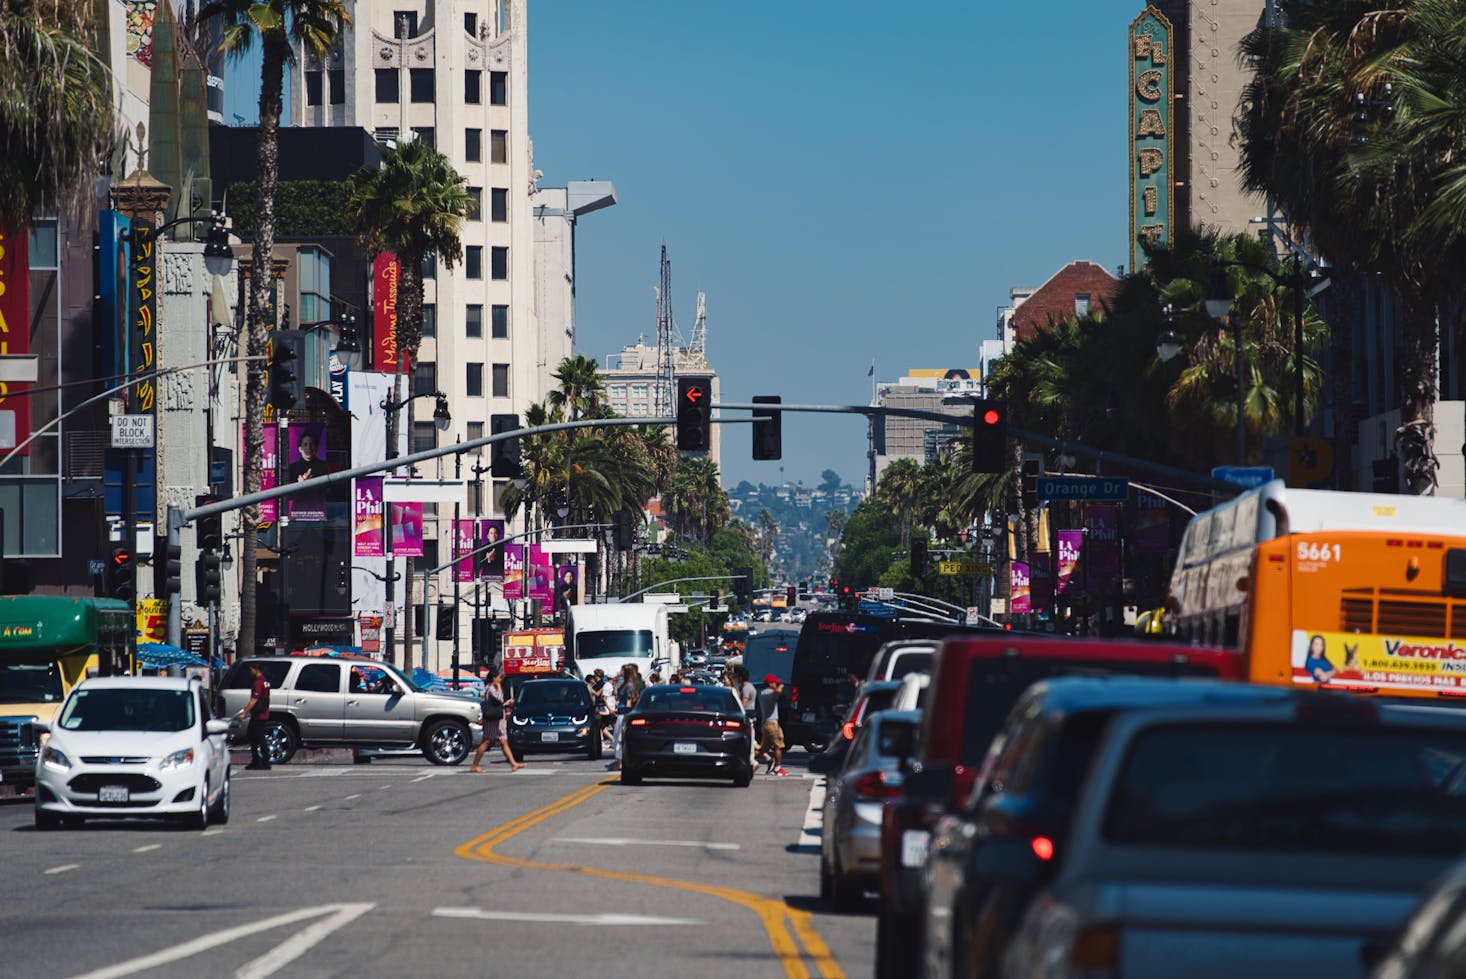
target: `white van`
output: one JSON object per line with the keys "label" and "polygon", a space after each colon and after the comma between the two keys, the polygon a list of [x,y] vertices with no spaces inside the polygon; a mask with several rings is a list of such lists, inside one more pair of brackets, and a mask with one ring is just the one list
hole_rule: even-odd
{"label": "white van", "polygon": [[577,676],[585,677],[599,667],[608,675],[616,675],[625,663],[635,663],[645,680],[655,668],[666,676],[680,667],[680,649],[670,638],[668,612],[665,605],[642,603],[571,605],[565,634],[567,667]]}

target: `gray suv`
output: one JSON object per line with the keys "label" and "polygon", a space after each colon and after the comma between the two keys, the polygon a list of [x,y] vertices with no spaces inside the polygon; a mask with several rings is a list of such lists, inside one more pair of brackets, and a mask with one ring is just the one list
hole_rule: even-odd
{"label": "gray suv", "polygon": [[430,763],[441,765],[461,764],[482,736],[480,701],[470,695],[435,692],[416,685],[399,670],[379,660],[305,657],[267,657],[241,660],[228,671],[220,684],[221,714],[231,718],[231,738],[242,739],[247,735],[247,721],[234,719],[249,701],[253,679],[250,667],[258,664],[271,687],[268,738],[272,764],[286,764],[300,747],[416,747]]}

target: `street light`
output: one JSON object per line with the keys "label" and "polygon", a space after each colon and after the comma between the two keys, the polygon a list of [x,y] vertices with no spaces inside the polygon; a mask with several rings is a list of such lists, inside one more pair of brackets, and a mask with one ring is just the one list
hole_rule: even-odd
{"label": "street light", "polygon": [[1173,359],[1180,352],[1184,339],[1173,329],[1172,308],[1169,304],[1163,308],[1165,330],[1158,336],[1156,347],[1158,358],[1164,363]]}
{"label": "street light", "polygon": [[1215,263],[1209,282],[1204,305],[1208,316],[1222,324],[1230,326],[1233,332],[1237,406],[1236,435],[1236,449],[1238,465],[1246,465],[1245,450],[1244,408],[1245,404],[1242,353],[1242,330],[1245,320],[1244,316],[1231,314],[1233,303],[1225,269],[1227,263],[1219,259]]}

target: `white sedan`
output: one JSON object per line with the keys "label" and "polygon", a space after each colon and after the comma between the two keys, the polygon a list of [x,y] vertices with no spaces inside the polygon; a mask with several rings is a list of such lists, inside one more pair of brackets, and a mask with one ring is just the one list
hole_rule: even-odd
{"label": "white sedan", "polygon": [[204,829],[211,821],[228,822],[230,802],[229,759],[226,739],[229,721],[211,719],[203,686],[197,678],[151,677],[88,678],[73,690],[52,725],[37,760],[34,819],[37,829],[52,829],[64,822],[77,825],[83,818],[172,817],[192,828]]}

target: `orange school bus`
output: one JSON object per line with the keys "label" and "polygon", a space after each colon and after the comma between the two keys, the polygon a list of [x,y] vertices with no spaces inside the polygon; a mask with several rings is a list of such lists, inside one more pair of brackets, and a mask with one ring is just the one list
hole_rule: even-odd
{"label": "orange school bus", "polygon": [[1466,500],[1292,489],[1275,480],[1194,517],[1186,530],[1171,581],[1168,622],[1173,634],[1201,643],[1237,647],[1245,654],[1248,678],[1254,682],[1345,689],[1358,693],[1431,698],[1466,698]]}

